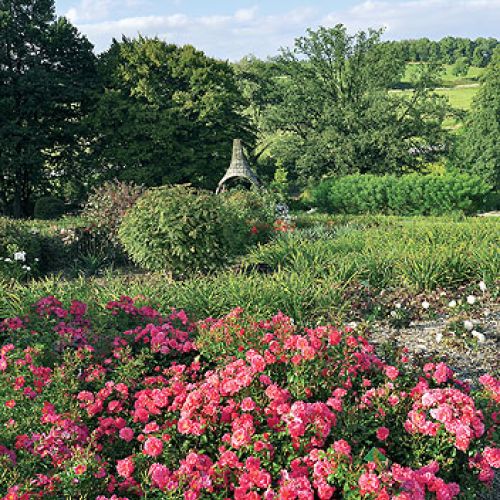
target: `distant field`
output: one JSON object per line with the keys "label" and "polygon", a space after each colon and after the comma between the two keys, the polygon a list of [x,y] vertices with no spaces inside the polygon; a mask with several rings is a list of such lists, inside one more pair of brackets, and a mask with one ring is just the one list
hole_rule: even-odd
{"label": "distant field", "polygon": [[458,109],[466,110],[466,111],[470,109],[473,99],[479,90],[479,86],[474,87],[458,87],[447,89],[442,89],[435,91],[440,95],[446,96],[449,100],[452,107]]}
{"label": "distant field", "polygon": [[[458,77],[452,74],[453,65],[443,65],[443,72],[441,76],[442,80],[442,85],[448,87],[448,86],[453,87],[457,85],[462,85],[466,84],[479,83],[481,77],[485,70],[484,68],[470,67],[467,75]],[[402,79],[402,83],[410,83],[413,75],[417,72],[420,65],[420,63],[409,63],[406,67],[405,75]]]}
{"label": "distant field", "polygon": [[[469,111],[471,107],[473,99],[478,92],[480,87],[478,85],[473,87],[459,87],[443,88],[436,90],[436,93],[440,95],[445,96],[449,99],[450,105],[457,110]],[[443,127],[449,129],[455,129],[460,127],[461,123],[451,115],[444,120]],[[411,94],[412,90],[405,90],[401,91],[389,91],[392,92],[397,93],[401,92],[408,95]]]}
{"label": "distant field", "polygon": [[[468,111],[471,107],[472,101],[475,96],[479,90],[479,85],[474,87],[462,87],[444,88],[436,90],[437,94],[445,96],[449,99],[450,103],[453,108]],[[404,90],[402,91],[390,91],[396,93],[401,92],[408,95],[411,94],[412,90]]]}

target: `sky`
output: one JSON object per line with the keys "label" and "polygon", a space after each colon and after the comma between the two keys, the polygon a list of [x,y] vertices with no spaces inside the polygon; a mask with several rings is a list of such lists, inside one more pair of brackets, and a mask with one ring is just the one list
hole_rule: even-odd
{"label": "sky", "polygon": [[157,36],[171,43],[192,45],[209,55],[223,59],[236,60],[248,54],[264,57],[276,55],[281,47],[292,46],[295,38],[304,34],[308,27],[331,26],[340,23],[345,24],[353,32],[361,29],[385,27],[384,39],[424,38],[439,39],[448,35],[475,38],[480,36],[500,38],[500,0],[257,0],[55,0],[57,15],[68,17],[94,45],[97,53],[108,48],[113,37],[120,39],[122,34],[131,37],[141,34],[145,36]]}

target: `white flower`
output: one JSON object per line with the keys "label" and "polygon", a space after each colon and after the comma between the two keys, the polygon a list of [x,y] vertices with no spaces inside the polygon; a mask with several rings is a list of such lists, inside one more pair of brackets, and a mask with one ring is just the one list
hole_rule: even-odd
{"label": "white flower", "polygon": [[485,342],[486,338],[485,335],[475,330],[474,329],[471,333],[473,337],[474,337],[481,343]]}
{"label": "white flower", "polygon": [[4,259],[5,262],[12,262],[12,259],[7,257],[7,258]]}
{"label": "white flower", "polygon": [[31,267],[26,265],[24,265],[21,267],[27,271],[30,271],[31,269]]}
{"label": "white flower", "polygon": [[35,262],[39,262],[39,258],[37,257],[35,258],[34,259]]}
{"label": "white flower", "polygon": [[19,251],[14,253],[14,260],[19,261],[25,261],[26,259],[26,252],[24,251]]}
{"label": "white flower", "polygon": [[484,293],[487,289],[487,287],[484,281],[480,281],[479,283],[479,287],[482,292]]}
{"label": "white flower", "polygon": [[439,343],[441,342],[443,338],[443,334],[441,333],[437,333],[435,337],[436,342]]}
{"label": "white flower", "polygon": [[472,321],[468,320],[466,320],[463,322],[464,328],[468,331],[472,331],[474,326]]}
{"label": "white flower", "polygon": [[452,308],[456,307],[457,303],[456,300],[451,300],[448,305],[448,306]]}
{"label": "white flower", "polygon": [[467,298],[467,300],[468,304],[473,305],[476,301],[476,297],[473,295],[469,295]]}
{"label": "white flower", "polygon": [[429,309],[430,305],[431,304],[427,301],[423,301],[422,303],[422,307],[425,309]]}
{"label": "white flower", "polygon": [[396,309],[401,309],[402,305],[401,307],[401,303],[396,303],[395,306]]}

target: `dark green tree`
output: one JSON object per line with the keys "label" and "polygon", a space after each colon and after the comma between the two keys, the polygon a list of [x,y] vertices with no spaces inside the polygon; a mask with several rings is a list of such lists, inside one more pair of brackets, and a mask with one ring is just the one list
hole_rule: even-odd
{"label": "dark green tree", "polygon": [[83,131],[80,123],[90,103],[96,75],[92,45],[64,18],[55,19],[53,0],[0,0],[0,198],[4,211],[10,211],[16,218],[31,214],[33,198],[49,189],[56,182],[60,183],[79,174],[78,157],[84,147]]}
{"label": "dark green tree", "polygon": [[229,164],[232,140],[237,137],[251,143],[248,120],[240,114],[243,101],[232,69],[228,63],[210,58],[191,46],[179,47],[159,40],[140,37],[133,40],[123,38],[121,42],[114,41],[110,49],[101,56],[99,65],[105,88],[92,119],[95,138],[94,154],[104,176],[114,177],[150,186],[172,183],[191,183],[197,186],[214,188]]}
{"label": "dark green tree", "polygon": [[500,189],[500,59],[500,49],[497,47],[483,77],[482,85],[476,98],[473,103],[472,109],[459,138],[456,162],[458,167],[481,176],[490,183],[498,190]]}
{"label": "dark green tree", "polygon": [[280,60],[283,76],[275,81],[280,93],[280,102],[267,108],[264,123],[272,140],[270,150],[277,164],[287,168],[292,178],[317,178],[326,175],[360,172],[383,173],[417,169],[428,156],[444,145],[446,138],[441,126],[447,107],[443,99],[428,91],[436,84],[437,70],[432,63],[419,66],[411,95],[388,91],[401,78],[405,66],[399,51],[390,44],[381,44],[380,39],[381,31],[360,32],[351,37],[343,25],[332,28],[322,28],[296,40],[295,47],[284,52]]}

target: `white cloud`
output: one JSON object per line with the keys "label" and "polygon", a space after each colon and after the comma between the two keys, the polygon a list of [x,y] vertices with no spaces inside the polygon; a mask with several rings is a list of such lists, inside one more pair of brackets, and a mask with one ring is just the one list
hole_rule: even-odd
{"label": "white cloud", "polygon": [[[328,12],[310,6],[313,2],[305,2],[303,7],[285,11],[278,15],[266,14],[264,1],[249,8],[237,9],[232,13],[197,16],[180,13],[168,15],[142,15],[142,12],[149,13],[156,2],[145,0],[80,0],[78,7],[71,9],[67,14],[95,45],[98,51],[106,49],[112,38],[120,38],[122,34],[133,37],[140,33],[146,36],[158,36],[172,43],[183,44],[189,43],[211,55],[223,58],[236,59],[250,53],[260,56],[275,55],[280,47],[292,45],[294,38],[302,35],[308,27],[327,26],[343,23],[352,31],[361,29],[386,27],[386,37],[395,39],[420,37],[439,38],[446,35],[465,36],[497,36],[500,23],[500,0],[361,0],[349,8]],[[125,4],[132,8],[140,5],[139,16],[127,15],[130,9],[122,8]],[[179,4],[176,9],[182,10],[183,1],[171,0],[170,5]],[[126,15],[121,19],[112,19],[118,12],[122,12]]]}
{"label": "white cloud", "polygon": [[146,3],[145,0],[80,0],[79,4],[69,9],[64,15],[73,23],[96,21],[105,19],[118,11],[141,5]]}
{"label": "white cloud", "polygon": [[323,18],[322,24],[331,25],[341,22],[353,30],[365,29],[369,27],[386,27],[386,38],[410,38],[426,36],[430,38],[439,38],[447,35],[476,37],[477,36],[493,36],[498,35],[500,23],[500,0],[414,0],[408,1],[366,0],[342,12],[334,11]]}

